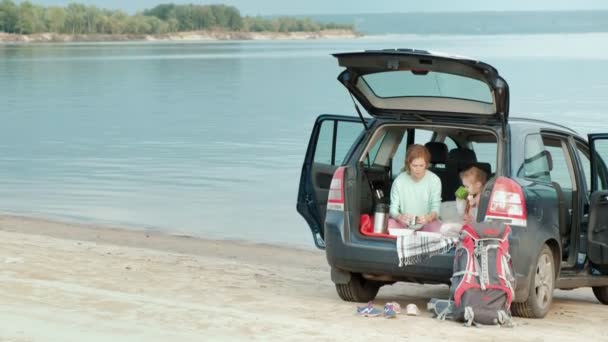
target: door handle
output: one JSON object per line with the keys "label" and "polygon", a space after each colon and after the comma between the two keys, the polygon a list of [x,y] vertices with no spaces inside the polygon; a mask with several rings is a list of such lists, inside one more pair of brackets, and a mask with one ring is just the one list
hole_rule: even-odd
{"label": "door handle", "polygon": [[605,231],[608,230],[608,227],[604,226],[604,227],[594,229],[593,232],[596,233],[600,233]]}

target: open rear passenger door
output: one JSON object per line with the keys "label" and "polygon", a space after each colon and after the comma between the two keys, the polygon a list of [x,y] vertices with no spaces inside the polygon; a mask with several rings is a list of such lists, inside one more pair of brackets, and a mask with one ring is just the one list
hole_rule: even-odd
{"label": "open rear passenger door", "polygon": [[591,151],[591,195],[589,212],[588,241],[588,245],[587,250],[589,259],[599,268],[603,271],[608,271],[608,172],[605,162],[608,158],[608,134],[589,134],[589,143]]}
{"label": "open rear passenger door", "polygon": [[297,210],[304,218],[310,227],[317,247],[321,249],[325,249],[324,236],[324,227],[329,189],[333,175],[337,168],[342,165],[349,153],[353,144],[365,129],[359,117],[354,117],[331,115],[321,115],[317,119],[313,128],[302,169],[297,202]]}

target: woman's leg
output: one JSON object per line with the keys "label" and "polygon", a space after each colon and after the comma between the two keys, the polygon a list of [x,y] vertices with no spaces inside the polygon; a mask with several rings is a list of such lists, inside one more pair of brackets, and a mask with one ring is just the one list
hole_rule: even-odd
{"label": "woman's leg", "polygon": [[396,220],[392,218],[389,218],[388,223],[388,228],[406,228],[407,226],[399,221]]}

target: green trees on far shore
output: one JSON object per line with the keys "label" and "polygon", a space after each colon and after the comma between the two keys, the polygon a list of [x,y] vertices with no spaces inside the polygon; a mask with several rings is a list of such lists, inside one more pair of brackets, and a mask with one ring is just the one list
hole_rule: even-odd
{"label": "green trees on far shore", "polygon": [[223,5],[186,5],[162,4],[131,16],[121,10],[108,10],[76,3],[72,3],[65,7],[52,6],[48,7],[39,6],[27,1],[17,4],[12,0],[0,0],[0,32],[23,34],[44,33],[49,32],[67,34],[160,34],[185,31],[210,30],[240,31],[247,32],[282,32],[315,31],[326,29],[352,29],[352,25],[343,25],[318,23],[308,19],[298,19],[289,17],[269,18],[242,16],[236,7]]}

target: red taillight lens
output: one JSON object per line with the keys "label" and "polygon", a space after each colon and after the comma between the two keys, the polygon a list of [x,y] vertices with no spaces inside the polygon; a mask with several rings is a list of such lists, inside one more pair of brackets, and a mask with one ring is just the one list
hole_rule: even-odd
{"label": "red taillight lens", "polygon": [[330,186],[328,197],[327,210],[333,210],[344,211],[344,167],[339,167],[334,173]]}
{"label": "red taillight lens", "polygon": [[526,226],[527,224],[527,214],[525,204],[525,200],[521,186],[511,179],[504,177],[499,177],[496,181],[494,185],[486,212],[486,220],[491,219],[509,220],[511,225]]}

